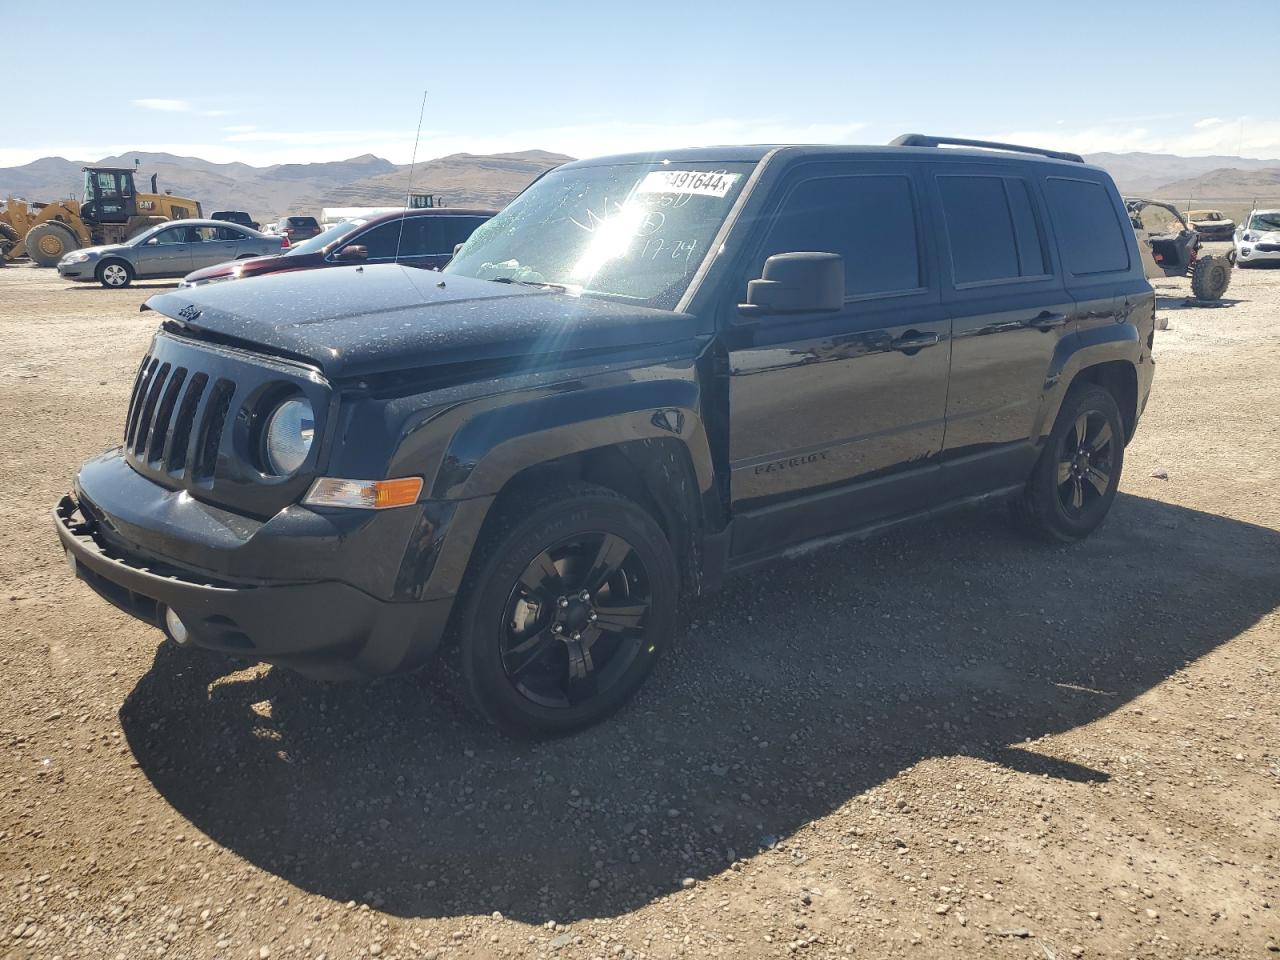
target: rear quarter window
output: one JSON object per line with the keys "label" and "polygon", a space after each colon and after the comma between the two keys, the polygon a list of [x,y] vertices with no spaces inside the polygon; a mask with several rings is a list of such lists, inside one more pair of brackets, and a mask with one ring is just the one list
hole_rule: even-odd
{"label": "rear quarter window", "polygon": [[1045,180],[1046,195],[1058,239],[1064,266],[1072,274],[1076,276],[1125,271],[1130,268],[1129,247],[1125,231],[1132,229],[1120,220],[1110,193],[1104,185],[1096,181],[1050,177]]}

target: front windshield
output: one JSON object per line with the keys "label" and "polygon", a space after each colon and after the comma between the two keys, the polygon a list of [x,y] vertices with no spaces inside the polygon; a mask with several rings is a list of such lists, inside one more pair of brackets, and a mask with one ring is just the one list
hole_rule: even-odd
{"label": "front windshield", "polygon": [[1267,211],[1269,212],[1254,213],[1250,219],[1248,229],[1261,232],[1267,232],[1280,231],[1280,211]]}
{"label": "front windshield", "polygon": [[315,236],[290,247],[284,255],[288,256],[318,252],[331,243],[349,235],[368,221],[361,219],[356,219],[335,224]]}
{"label": "front windshield", "polygon": [[622,300],[670,310],[679,302],[754,167],[754,163],[639,163],[562,168],[546,175],[492,219],[476,230],[444,272],[494,281],[555,285],[576,294]]}

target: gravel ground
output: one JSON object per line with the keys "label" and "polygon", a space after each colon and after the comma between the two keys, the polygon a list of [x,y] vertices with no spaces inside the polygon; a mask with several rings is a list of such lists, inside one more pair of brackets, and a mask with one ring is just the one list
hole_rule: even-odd
{"label": "gravel ground", "polygon": [[1185,306],[1186,282],[1161,282],[1156,384],[1110,520],[1089,542],[1058,549],[1024,542],[994,509],[781,563],[687,607],[676,646],[634,703],[605,725],[571,739],[536,746],[511,744],[472,720],[436,677],[327,687],[275,670],[177,650],[69,579],[48,515],[81,460],[118,440],[130,381],[156,319],[137,308],[154,289],[67,288],[49,270],[0,268],[0,579],[0,677],[0,958],[519,957],[1280,957],[1280,586],[1280,271],[1238,271],[1222,308]]}

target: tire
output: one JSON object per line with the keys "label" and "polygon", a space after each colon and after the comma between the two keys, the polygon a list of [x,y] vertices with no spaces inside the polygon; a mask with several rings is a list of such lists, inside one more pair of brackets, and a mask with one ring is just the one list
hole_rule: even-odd
{"label": "tire", "polygon": [[674,631],[678,590],[677,568],[669,542],[653,518],[634,502],[608,489],[582,483],[575,483],[508,501],[479,546],[462,600],[458,654],[468,699],[480,715],[510,735],[523,738],[565,735],[600,721],[625,703],[644,681]]}
{"label": "tire", "polygon": [[16,230],[9,224],[4,222],[0,222],[0,240],[6,241],[12,244],[16,244],[20,239]]}
{"label": "tire", "polygon": [[99,264],[95,272],[95,276],[102,286],[109,289],[123,289],[129,287],[135,277],[135,273],[129,262],[119,259],[108,259]]}
{"label": "tire", "polygon": [[1195,299],[1202,301],[1216,301],[1222,298],[1229,285],[1231,277],[1231,267],[1225,259],[1220,257],[1206,257],[1196,261],[1191,278],[1192,291]]}
{"label": "tire", "polygon": [[79,248],[79,242],[73,233],[67,227],[54,222],[48,221],[37,225],[28,232],[25,239],[28,257],[36,264],[43,267],[54,267],[65,254]]}
{"label": "tire", "polygon": [[[1062,542],[1071,542],[1084,538],[1103,522],[1114,500],[1122,472],[1124,453],[1124,426],[1115,398],[1105,389],[1090,382],[1072,385],[1065,397],[1056,422],[1024,490],[1013,503],[1013,514],[1025,531],[1041,539]],[[1084,443],[1080,436],[1083,424]]]}

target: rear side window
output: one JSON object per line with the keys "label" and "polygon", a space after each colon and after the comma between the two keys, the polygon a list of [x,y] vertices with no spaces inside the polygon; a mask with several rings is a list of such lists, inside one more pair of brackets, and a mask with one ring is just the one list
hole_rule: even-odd
{"label": "rear side window", "polygon": [[1046,178],[1046,192],[1050,210],[1058,235],[1062,258],[1068,271],[1077,276],[1127,270],[1130,266],[1128,245],[1123,231],[1130,228],[1121,224],[1109,191],[1099,182],[1060,178]]}
{"label": "rear side window", "polygon": [[861,175],[813,179],[802,182],[788,195],[770,231],[755,276],[759,276],[765,258],[778,253],[807,251],[837,253],[843,257],[846,277],[846,295],[855,296],[916,290],[921,287],[919,248],[912,185],[908,177],[896,175]]}
{"label": "rear side window", "polygon": [[950,247],[954,281],[957,285],[995,282],[1043,276],[1047,273],[1042,238],[1026,181],[1017,177],[945,175],[938,178]]}

